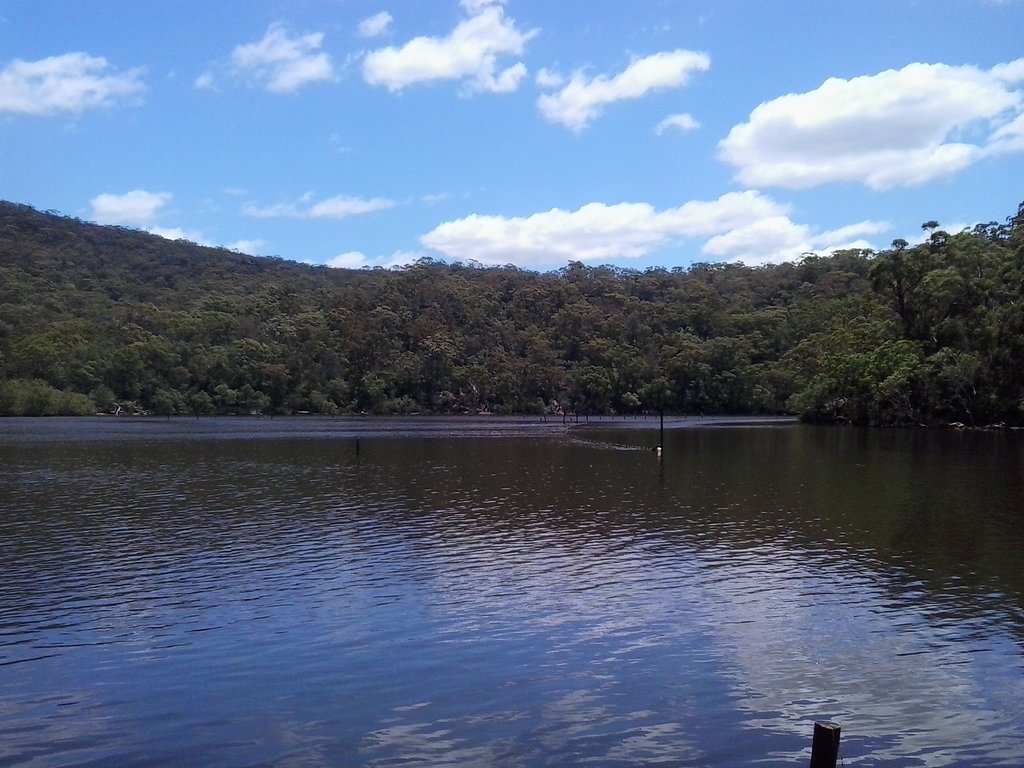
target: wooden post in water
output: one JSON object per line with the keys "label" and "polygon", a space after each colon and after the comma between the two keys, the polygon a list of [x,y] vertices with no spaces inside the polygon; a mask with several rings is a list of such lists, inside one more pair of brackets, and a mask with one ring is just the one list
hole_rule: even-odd
{"label": "wooden post in water", "polygon": [[841,726],[837,723],[829,721],[815,721],[814,728],[810,768],[836,768],[838,756],[841,731]]}
{"label": "wooden post in water", "polygon": [[662,451],[664,447],[664,408],[659,408],[660,419],[659,436],[659,447]]}

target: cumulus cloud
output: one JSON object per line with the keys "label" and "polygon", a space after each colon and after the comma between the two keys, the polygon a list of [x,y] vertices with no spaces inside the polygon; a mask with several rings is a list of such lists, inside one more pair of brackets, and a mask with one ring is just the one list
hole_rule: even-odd
{"label": "cumulus cloud", "polygon": [[505,17],[501,3],[490,0],[463,0],[461,5],[468,15],[445,37],[416,37],[400,47],[391,46],[369,52],[363,61],[363,75],[366,82],[395,92],[411,85],[440,80],[463,80],[466,92],[479,91],[506,93],[515,91],[528,72],[521,60],[499,70],[499,57],[521,55],[527,43],[539,30],[520,31],[513,20]]}
{"label": "cumulus cloud", "polygon": [[172,241],[184,240],[198,245],[210,247],[219,247],[252,256],[260,256],[265,254],[267,245],[266,241],[259,239],[244,239],[228,244],[219,244],[206,237],[201,231],[179,227],[168,227],[150,225],[141,227],[145,231]]}
{"label": "cumulus cloud", "polygon": [[372,266],[378,266],[386,268],[406,267],[412,265],[426,255],[420,251],[397,251],[390,255],[379,260]]}
{"label": "cumulus cloud", "polygon": [[543,68],[536,74],[535,81],[538,87],[545,89],[552,89],[561,87],[565,82],[565,78],[559,73]]}
{"label": "cumulus cloud", "polygon": [[419,239],[422,245],[451,259],[496,264],[512,263],[532,268],[563,264],[567,261],[606,262],[619,259],[643,257],[659,249],[686,240],[708,238],[701,250],[714,258],[760,263],[798,259],[803,252],[849,241],[856,236],[883,231],[888,224],[865,222],[828,233],[813,234],[810,228],[790,221],[787,208],[757,191],[731,192],[711,201],[690,201],[680,206],[659,211],[647,203],[589,203],[573,211],[554,209],[524,217],[474,215],[443,223]]}
{"label": "cumulus cloud", "polygon": [[188,230],[178,227],[174,227],[170,228],[157,226],[149,226],[144,229],[152,234],[171,240],[185,240],[199,245],[208,246],[214,245],[205,238],[201,232],[194,230]]}
{"label": "cumulus cloud", "polygon": [[329,55],[321,51],[324,37],[323,33],[311,33],[300,36],[292,36],[280,23],[271,24],[262,40],[237,46],[231,54],[231,70],[235,75],[250,79],[273,93],[288,93],[314,82],[334,79],[335,73],[333,64]]}
{"label": "cumulus cloud", "polygon": [[122,72],[112,71],[106,59],[79,52],[74,52],[35,61],[14,60],[0,70],[0,113],[9,113],[44,116],[64,112],[79,114],[90,109],[107,106],[142,93],[146,89],[141,79],[143,71],[139,69]]}
{"label": "cumulus cloud", "polygon": [[991,134],[989,143],[986,148],[988,153],[995,154],[1024,151],[1024,114],[1020,114],[1010,122],[999,127]]}
{"label": "cumulus cloud", "polygon": [[358,33],[360,37],[367,38],[377,37],[385,33],[389,28],[393,20],[391,14],[386,11],[382,11],[374,15],[363,20],[358,27]]}
{"label": "cumulus cloud", "polygon": [[246,254],[255,256],[264,255],[267,247],[266,241],[259,239],[243,239],[227,245],[225,247],[231,250]]}
{"label": "cumulus cloud", "polygon": [[[537,104],[546,119],[563,125],[579,133],[601,114],[606,105],[623,100],[639,99],[656,90],[681,87],[689,81],[693,73],[707,70],[710,66],[710,59],[706,54],[685,50],[676,50],[634,59],[621,73],[610,77],[605,75],[589,77],[581,70],[576,71],[556,93],[540,95]],[[538,84],[555,83],[558,79],[550,73],[545,73],[543,78],[538,77]]]}
{"label": "cumulus cloud", "polygon": [[166,227],[150,225],[141,227],[145,231],[169,240],[184,240],[202,246],[223,248],[240,253],[253,256],[259,256],[266,255],[267,242],[261,239],[244,239],[226,244],[217,243],[204,235],[200,230],[188,229],[180,227]]}
{"label": "cumulus cloud", "polygon": [[870,235],[877,235],[889,230],[890,226],[887,222],[864,221],[813,235],[810,226],[795,223],[784,215],[775,215],[756,220],[708,239],[701,249],[702,253],[714,258],[732,261],[741,261],[751,266],[797,260],[807,252],[821,252],[826,254],[837,250],[871,248],[872,244],[863,237]]}
{"label": "cumulus cloud", "polygon": [[368,260],[364,253],[356,251],[350,251],[338,255],[329,260],[326,265],[333,268],[358,269],[368,266]]}
{"label": "cumulus cloud", "polygon": [[974,67],[915,63],[900,69],[850,79],[830,78],[814,91],[786,95],[757,106],[746,122],[735,126],[719,144],[719,157],[738,168],[737,180],[744,185],[807,188],[831,182],[856,182],[876,190],[916,185],[951,176],[988,154],[1024,150],[1022,114],[1024,99],[1018,85],[1024,80],[1024,58],[985,70]]}
{"label": "cumulus cloud", "polygon": [[811,238],[811,245],[827,250],[833,250],[856,247],[860,247],[864,237],[880,235],[891,229],[891,224],[886,221],[875,221],[865,220],[860,222],[824,232]]}
{"label": "cumulus cloud", "polygon": [[[171,240],[185,240],[204,246],[215,246],[214,242],[209,239],[199,230],[163,226],[156,223],[173,197],[169,192],[150,192],[143,190],[134,190],[123,194],[102,193],[90,200],[93,220],[100,224],[111,225],[133,226],[155,235]],[[241,240],[223,247],[253,255],[261,255],[267,244],[262,240]]]}
{"label": "cumulus cloud", "polygon": [[154,223],[164,209],[172,201],[172,194],[165,192],[150,192],[143,190],[134,190],[123,194],[104,193],[96,196],[90,201],[93,220],[100,224],[109,225],[124,225],[138,227],[152,234],[171,240],[187,240],[202,245],[211,245],[200,232],[187,230],[179,227],[164,227]]}
{"label": "cumulus cloud", "polygon": [[172,199],[172,194],[165,192],[150,192],[143,190],[134,190],[120,195],[108,193],[99,194],[91,200],[92,217],[97,223],[113,225],[130,225],[145,226],[154,220],[160,212]]}
{"label": "cumulus cloud", "polygon": [[700,127],[699,122],[694,119],[690,114],[683,113],[668,116],[659,122],[655,129],[656,135],[661,135],[668,131],[677,131],[683,133],[687,133]]}
{"label": "cumulus cloud", "polygon": [[383,198],[373,198],[369,199],[347,196],[335,196],[316,202],[312,200],[312,195],[308,194],[296,201],[289,201],[267,206],[258,206],[250,204],[243,207],[243,215],[259,218],[333,218],[338,219],[365,214],[394,207],[394,201]]}

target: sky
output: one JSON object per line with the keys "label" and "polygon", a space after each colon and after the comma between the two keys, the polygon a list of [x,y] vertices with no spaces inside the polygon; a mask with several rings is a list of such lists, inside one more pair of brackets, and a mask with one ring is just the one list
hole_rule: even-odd
{"label": "sky", "polygon": [[80,218],[287,260],[339,267],[393,267],[424,258],[548,271],[574,261],[636,269],[686,267],[696,262],[778,263],[844,248],[885,249],[894,239],[922,240],[922,223],[935,219],[947,232],[1008,217],[1024,198],[1024,0],[201,0],[0,0],[0,198]]}

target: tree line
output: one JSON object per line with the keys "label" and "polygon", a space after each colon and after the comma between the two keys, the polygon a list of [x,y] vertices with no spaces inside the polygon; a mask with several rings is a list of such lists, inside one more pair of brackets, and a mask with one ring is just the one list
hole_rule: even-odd
{"label": "tree line", "polygon": [[700,263],[687,268],[634,270],[574,263],[548,273],[422,259],[405,269],[343,270],[254,257],[119,227],[101,226],[11,203],[0,203],[0,416],[110,413],[193,414],[384,413],[625,414],[659,410],[695,414],[798,414],[805,420],[880,425],[962,422],[967,425],[1024,424],[1024,202],[1012,216],[951,235],[929,221],[919,246],[897,239],[887,251],[850,250],[764,267]]}

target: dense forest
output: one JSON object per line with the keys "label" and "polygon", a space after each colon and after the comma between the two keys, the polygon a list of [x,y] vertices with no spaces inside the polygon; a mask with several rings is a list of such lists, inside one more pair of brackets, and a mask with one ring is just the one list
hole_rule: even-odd
{"label": "dense forest", "polygon": [[422,260],[405,269],[342,270],[253,257],[119,227],[99,226],[21,205],[0,202],[0,415],[35,415],[108,413],[197,414],[375,413],[618,414],[660,410],[694,414],[798,414],[809,421],[876,424],[1024,424],[1024,204],[1008,219],[950,235],[930,220],[920,246],[897,240],[884,252],[853,250],[765,267],[701,263],[688,268],[633,270],[573,263],[550,273]]}

